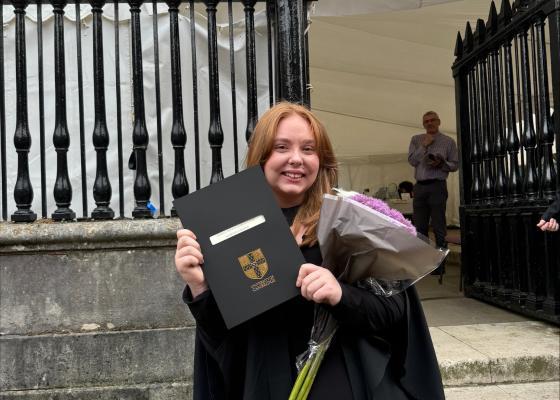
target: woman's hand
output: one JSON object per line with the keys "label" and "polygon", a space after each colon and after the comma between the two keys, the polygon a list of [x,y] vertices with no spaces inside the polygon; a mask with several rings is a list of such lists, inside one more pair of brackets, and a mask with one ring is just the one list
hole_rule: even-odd
{"label": "woman's hand", "polygon": [[176,268],[181,277],[188,285],[192,292],[193,298],[197,296],[208,289],[208,287],[201,266],[204,261],[200,247],[193,232],[185,229],[182,229],[177,232],[178,241],[175,256],[175,262]]}
{"label": "woman's hand", "polygon": [[550,218],[549,221],[545,221],[541,219],[537,226],[538,227],[543,231],[556,231],[559,229],[559,225],[555,218]]}
{"label": "woman's hand", "polygon": [[301,288],[301,294],[303,297],[316,303],[325,303],[334,306],[340,302],[342,295],[342,289],[338,281],[328,269],[312,264],[303,264],[300,268],[296,284],[296,286]]}

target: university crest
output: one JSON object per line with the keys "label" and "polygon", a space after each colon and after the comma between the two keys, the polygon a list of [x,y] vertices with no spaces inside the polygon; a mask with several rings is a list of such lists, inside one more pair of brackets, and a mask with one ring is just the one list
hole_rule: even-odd
{"label": "university crest", "polygon": [[265,276],[268,271],[268,265],[265,257],[260,248],[248,253],[238,258],[239,262],[244,273],[248,278],[256,280],[260,280]]}

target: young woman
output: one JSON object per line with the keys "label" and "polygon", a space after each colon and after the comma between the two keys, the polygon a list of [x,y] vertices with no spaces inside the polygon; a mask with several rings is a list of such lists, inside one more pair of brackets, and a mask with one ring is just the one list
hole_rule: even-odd
{"label": "young woman", "polygon": [[317,225],[323,194],[330,192],[337,180],[336,160],[325,129],[312,113],[303,106],[282,102],[266,112],[259,121],[250,142],[246,162],[247,166],[261,166],[307,262],[301,266],[295,285],[301,289],[301,295],[230,330],[226,328],[211,292],[208,288],[201,265],[204,259],[194,233],[185,229],[179,231],[175,262],[177,270],[187,285],[182,296],[197,322],[195,345],[194,378],[194,399],[287,400],[297,374],[296,357],[306,350],[312,324],[314,303],[323,303],[335,317],[340,326],[326,355],[308,399],[392,399],[444,399],[437,362],[422,310],[414,289],[392,297],[380,297],[358,287],[339,283],[329,270],[323,267],[316,236]]}

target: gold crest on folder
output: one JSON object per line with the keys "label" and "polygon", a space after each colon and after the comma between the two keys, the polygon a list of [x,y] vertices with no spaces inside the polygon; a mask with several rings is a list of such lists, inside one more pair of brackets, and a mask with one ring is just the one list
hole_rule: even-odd
{"label": "gold crest on folder", "polygon": [[255,280],[259,280],[263,278],[268,271],[268,265],[265,257],[261,249],[259,248],[248,253],[238,258],[239,262],[244,273],[248,278]]}

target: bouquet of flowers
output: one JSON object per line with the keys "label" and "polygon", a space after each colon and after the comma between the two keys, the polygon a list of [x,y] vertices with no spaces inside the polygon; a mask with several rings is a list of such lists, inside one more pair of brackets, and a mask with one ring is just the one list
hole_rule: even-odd
{"label": "bouquet of flowers", "polygon": [[[430,244],[428,238],[418,237],[414,226],[399,212],[391,208],[383,201],[353,192],[337,190],[338,195],[324,195],[317,233],[324,264],[341,283],[354,284],[376,295],[391,296],[401,292],[437,268],[447,255],[448,250],[436,248]],[[337,322],[323,305],[316,305],[313,326],[307,351],[299,356],[297,361],[298,375],[288,400],[306,400],[326,351],[338,327]]]}

